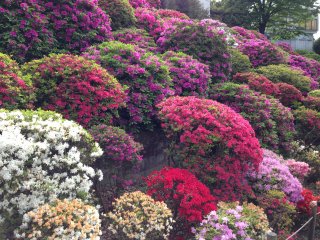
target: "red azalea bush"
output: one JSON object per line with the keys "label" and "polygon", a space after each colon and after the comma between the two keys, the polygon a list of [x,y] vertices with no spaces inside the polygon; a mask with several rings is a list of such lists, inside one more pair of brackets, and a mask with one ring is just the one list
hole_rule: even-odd
{"label": "red azalea bush", "polygon": [[301,107],[294,111],[295,121],[295,125],[297,130],[298,138],[304,140],[306,144],[316,144],[320,143],[319,130],[320,132],[320,112],[310,109],[303,107]]}
{"label": "red azalea bush", "polygon": [[148,8],[153,8],[151,7],[155,8],[160,7],[161,2],[159,1],[161,0],[129,0],[130,4],[135,8],[143,7]]}
{"label": "red azalea bush", "polygon": [[289,107],[293,107],[297,105],[298,103],[302,101],[303,97],[302,93],[296,88],[293,86],[289,84],[285,83],[277,83],[276,86],[278,87],[279,91],[279,93],[278,98],[283,105]]}
{"label": "red azalea bush", "polygon": [[220,200],[236,200],[251,192],[251,188],[246,182],[245,177],[249,169],[257,169],[262,159],[262,153],[259,142],[256,138],[253,130],[249,123],[240,115],[228,107],[215,101],[193,97],[171,97],[159,104],[159,117],[162,122],[162,126],[168,138],[171,142],[170,156],[174,165],[183,166],[189,169],[203,182],[212,190],[214,194]]}
{"label": "red azalea bush", "polygon": [[130,28],[125,28],[127,29],[123,29],[113,32],[113,37],[114,35],[115,40],[122,42],[122,43],[136,45],[141,48],[146,50],[147,51],[156,52],[157,48],[156,44],[153,38],[146,31],[142,29]]}
{"label": "red azalea bush", "polygon": [[124,101],[126,96],[122,87],[115,78],[111,76],[108,72],[93,62],[77,56],[62,54],[56,55],[54,54],[47,57],[27,63],[23,66],[23,73],[31,79],[36,90],[35,90],[37,101],[36,106],[48,110],[56,111],[63,114],[65,118],[74,120],[85,126],[96,124],[102,122],[109,122],[116,113],[117,108],[124,106]]}
{"label": "red azalea bush", "polygon": [[[320,201],[320,196],[314,196],[312,191],[308,189],[303,189],[302,194],[302,195],[304,198],[304,200],[299,201],[297,204],[297,208],[299,212],[304,213],[309,215],[311,214],[311,210],[310,203],[313,201]],[[320,212],[320,208],[318,206],[318,212]]]}
{"label": "red azalea bush", "polygon": [[169,26],[163,31],[161,36],[157,42],[162,51],[170,50],[183,52],[194,57],[205,64],[209,65],[212,76],[215,81],[222,81],[226,80],[231,72],[230,55],[228,52],[227,43],[227,38],[224,30],[225,26],[221,23],[217,21],[205,19],[198,22],[188,21],[187,20],[178,22]]}
{"label": "red azalea bush", "polygon": [[0,54],[0,108],[4,108],[9,110],[25,108],[32,108],[35,96],[34,93],[34,89],[31,82],[26,78],[26,81],[21,78],[22,77],[19,71],[19,68],[16,62],[14,61],[8,56],[4,54]]}
{"label": "red azalea bush", "polygon": [[128,0],[99,0],[99,5],[106,13],[111,19],[111,26],[112,30],[117,30],[121,28],[125,28],[134,25],[136,20],[134,14],[134,10],[130,4]]}
{"label": "red azalea bush", "polygon": [[244,73],[238,73],[234,75],[232,81],[238,83],[242,83],[246,84],[252,89],[259,92],[263,93],[267,95],[271,95],[277,97],[279,93],[279,90],[276,84],[275,84],[271,81],[265,77],[265,76],[250,72],[246,72]]}
{"label": "red azalea bush", "polygon": [[209,66],[201,63],[197,60],[192,57],[180,52],[177,53],[172,51],[168,51],[163,54],[162,58],[168,63],[170,71],[170,75],[174,83],[175,95],[188,96],[192,95],[195,96],[206,96],[211,80],[211,76]]}
{"label": "red azalea bush", "polygon": [[86,57],[94,60],[99,63],[118,79],[120,83],[127,86],[128,99],[126,99],[127,105],[127,115],[125,120],[128,120],[130,124],[140,124],[152,128],[157,111],[155,105],[168,96],[173,95],[174,91],[170,87],[172,82],[169,73],[169,68],[166,63],[157,56],[147,52],[135,46],[115,41],[111,42],[106,42],[96,46],[91,47],[84,55]]}
{"label": "red azalea bush", "polygon": [[[237,112],[241,114],[245,119],[249,121],[263,147],[265,147],[276,150],[287,150],[293,139],[293,121],[292,117],[288,119],[288,118],[278,121],[277,112],[274,111],[274,108],[278,108],[288,112],[289,110],[284,107],[277,101],[259,93],[251,90],[245,85],[240,85],[233,83],[214,84],[212,87],[209,94],[210,98],[227,105]],[[287,128],[285,130],[279,127],[286,124]],[[284,130],[287,134],[282,134]]]}
{"label": "red azalea bush", "polygon": [[303,101],[304,106],[306,106],[306,107],[317,111],[320,112],[320,97],[316,97],[308,96],[304,98]]}
{"label": "red azalea bush", "polygon": [[210,194],[210,190],[191,173],[188,170],[176,168],[163,168],[162,170],[153,172],[145,179],[147,186],[147,194],[151,196],[158,201],[164,201],[173,212],[173,216],[187,220],[189,223],[200,222],[203,218],[206,215],[211,211],[216,210],[215,198]]}
{"label": "red azalea bush", "polygon": [[112,37],[109,18],[98,6],[98,0],[84,0],[60,1],[50,2],[42,0],[19,0],[17,1],[5,1],[0,8],[0,20],[1,24],[0,29],[0,50],[12,54],[17,60],[22,61],[38,58],[55,50],[66,50],[76,52],[82,51],[93,43],[101,42]]}

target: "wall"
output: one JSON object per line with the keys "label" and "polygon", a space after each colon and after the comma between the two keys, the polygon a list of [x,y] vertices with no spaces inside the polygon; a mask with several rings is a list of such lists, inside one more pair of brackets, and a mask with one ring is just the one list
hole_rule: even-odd
{"label": "wall", "polygon": [[276,42],[284,42],[290,44],[293,49],[296,50],[304,50],[313,51],[313,41],[314,43],[313,35],[311,34],[307,34],[309,35],[303,36],[303,35],[291,40],[281,40]]}

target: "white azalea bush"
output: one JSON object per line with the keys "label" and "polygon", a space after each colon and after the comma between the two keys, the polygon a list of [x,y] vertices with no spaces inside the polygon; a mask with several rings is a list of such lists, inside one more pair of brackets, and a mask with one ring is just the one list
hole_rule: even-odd
{"label": "white azalea bush", "polygon": [[45,239],[49,240],[62,239],[82,240],[86,239],[95,240],[99,240],[101,233],[101,222],[98,210],[94,207],[87,204],[78,199],[69,200],[66,199],[62,200],[58,200],[50,204],[45,204],[32,211],[25,214],[23,218],[23,223],[16,234],[16,239],[33,240],[40,240]]}
{"label": "white azalea bush", "polygon": [[173,216],[171,211],[164,202],[156,201],[149,196],[139,191],[129,193],[125,193],[112,204],[114,208],[112,212],[109,212],[108,216],[111,223],[108,228],[114,235],[112,239],[117,239],[121,240],[128,239],[144,240],[149,239],[158,240],[169,239],[169,235],[172,228],[173,220]]}
{"label": "white azalea bush", "polygon": [[96,171],[90,166],[94,163],[96,158],[102,155],[102,150],[87,131],[75,122],[63,119],[61,115],[53,112],[39,110],[37,111],[14,111],[0,110],[0,236],[2,230],[8,226],[19,224],[23,214],[45,203],[49,203],[58,198],[64,199],[81,198],[85,200],[90,200],[92,196],[90,191],[95,178],[103,179],[101,171]]}

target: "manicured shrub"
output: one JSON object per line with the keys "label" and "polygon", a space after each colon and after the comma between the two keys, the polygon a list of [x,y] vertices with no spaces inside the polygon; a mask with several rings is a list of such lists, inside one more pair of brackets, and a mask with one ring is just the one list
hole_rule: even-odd
{"label": "manicured shrub", "polygon": [[208,64],[214,81],[222,81],[227,79],[231,71],[230,56],[227,47],[227,38],[224,30],[224,25],[218,25],[222,23],[212,20],[206,19],[198,22],[194,22],[186,20],[184,21],[179,21],[169,26],[163,31],[161,36],[157,41],[158,46],[160,47],[162,51],[170,50],[175,51],[180,51],[185,53],[191,55],[203,63]]}
{"label": "manicured shrub", "polygon": [[302,190],[302,186],[298,179],[292,175],[289,169],[285,164],[283,158],[274,153],[269,150],[264,149],[263,152],[264,155],[262,163],[261,163],[257,172],[249,173],[249,178],[256,193],[260,195],[270,190],[278,190],[284,192],[290,201],[296,203],[303,198],[301,194]]}
{"label": "manicured shrub", "polygon": [[296,50],[296,54],[297,52],[298,54],[303,56],[307,58],[313,59],[319,62],[320,60],[320,55],[312,51],[304,50]]}
{"label": "manicured shrub", "polygon": [[35,92],[37,100],[36,107],[40,107],[44,109],[56,111],[62,113],[65,118],[72,119],[85,126],[96,124],[102,122],[109,122],[117,113],[117,108],[124,106],[125,93],[118,81],[105,70],[93,62],[81,57],[70,55],[58,54],[60,55],[52,55],[28,63],[23,66],[23,73],[31,79],[35,88]]}
{"label": "manicured shrub", "polygon": [[312,87],[313,90],[319,86],[320,70],[320,63],[315,60],[311,59],[298,55],[291,55],[288,61],[288,64],[291,66],[302,70],[306,76],[311,77],[314,81]]}
{"label": "manicured shrub", "polygon": [[162,18],[175,18],[186,19],[190,19],[187,15],[179,11],[168,9],[160,9],[159,8],[158,13]]}
{"label": "manicured shrub", "polygon": [[301,102],[303,98],[303,96],[301,92],[296,88],[292,85],[285,83],[277,83],[276,86],[278,87],[279,91],[279,95],[277,96],[281,103],[285,106],[293,108],[299,105],[299,102]]}
{"label": "manicured shrub", "polygon": [[295,120],[295,124],[297,131],[298,137],[306,142],[306,144],[318,144],[320,141],[319,130],[320,132],[320,113],[317,111],[303,107],[301,107],[294,111]]}
{"label": "manicured shrub", "polygon": [[157,113],[155,105],[168,96],[173,95],[173,91],[170,87],[172,83],[169,73],[169,68],[166,63],[157,56],[150,53],[147,53],[139,48],[131,45],[114,41],[112,42],[106,42],[94,47],[91,47],[84,56],[94,60],[99,63],[118,79],[121,84],[128,86],[126,91],[128,95],[127,102],[127,111],[129,116],[127,119],[131,125],[141,124],[145,127],[152,127],[154,123],[152,122],[155,118],[156,113]]}
{"label": "manicured shrub", "polygon": [[139,239],[143,240],[148,239],[168,239],[172,226],[173,220],[173,216],[171,211],[164,202],[155,201],[147,195],[139,191],[129,193],[125,193],[113,203],[114,210],[108,213],[108,216],[111,222],[108,229],[112,231],[113,235],[112,239]]}
{"label": "manicured shrub", "polygon": [[262,239],[265,235],[266,232],[270,231],[269,224],[266,214],[265,214],[263,209],[251,203],[244,202],[241,206],[239,206],[239,202],[233,202],[229,203],[221,202],[218,205],[219,210],[217,211],[221,212],[230,213],[235,213],[232,209],[240,210],[242,207],[242,211],[240,212],[241,216],[237,220],[237,222],[242,221],[247,222],[248,226],[246,227],[246,231],[250,238],[257,240]]}
{"label": "manicured shrub", "polygon": [[276,45],[286,52],[292,54],[294,53],[294,51],[291,45],[285,42],[279,42],[277,43],[276,44]]}
{"label": "manicured shrub", "polygon": [[252,65],[248,56],[241,53],[238,49],[230,48],[229,49],[229,50],[231,57],[230,59],[232,68],[231,76],[232,76],[238,73],[247,72],[252,68]]}
{"label": "manicured shrub", "polygon": [[129,27],[135,24],[136,19],[135,19],[133,6],[131,6],[128,0],[99,0],[99,5],[103,11],[105,11],[107,15],[111,18],[111,26],[112,30],[117,30],[123,28]]}
{"label": "manicured shrub", "polygon": [[293,176],[294,176],[300,180],[300,182],[303,182],[304,178],[308,176],[311,170],[308,163],[294,160],[295,159],[289,159],[284,162],[285,164],[289,169]]}
{"label": "manicured shrub", "polygon": [[233,36],[236,40],[238,42],[244,42],[250,40],[263,40],[267,41],[267,37],[264,35],[258,32],[253,30],[250,30],[237,26],[233,27],[232,28],[233,32]]}
{"label": "manicured shrub", "polygon": [[314,90],[310,92],[309,91],[308,96],[315,97],[320,97],[320,90]]}
{"label": "manicured shrub", "polygon": [[262,154],[259,143],[250,124],[241,116],[228,107],[215,101],[203,99],[199,99],[195,97],[170,97],[157,106],[160,108],[159,115],[164,130],[171,144],[169,154],[173,160],[173,164],[179,166],[183,166],[190,169],[198,178],[208,186],[219,199],[228,199],[232,200],[240,198],[251,191],[251,187],[245,182],[245,176],[249,168],[253,169],[257,169],[259,164],[262,159]]}
{"label": "manicured shrub", "polygon": [[316,97],[308,96],[304,98],[303,101],[304,106],[306,106],[306,107],[317,111],[320,112],[320,97]]}
{"label": "manicured shrub", "polygon": [[287,239],[283,235],[290,233],[294,225],[294,221],[296,216],[296,212],[295,205],[288,201],[284,193],[280,191],[275,190],[271,190],[265,194],[258,197],[257,200],[260,207],[264,209],[269,221],[270,226],[279,236],[281,240]]}
{"label": "manicured shrub", "polygon": [[192,57],[180,52],[177,53],[172,51],[168,51],[163,54],[162,57],[169,65],[170,75],[174,83],[175,95],[188,96],[192,95],[195,96],[206,96],[211,80],[211,76],[209,66],[201,63],[197,60]]}
{"label": "manicured shrub", "polygon": [[4,108],[10,110],[21,108],[19,109],[28,108],[33,108],[33,103],[35,99],[34,90],[31,83],[27,78],[26,81],[23,80],[18,66],[16,62],[14,61],[8,56],[4,54],[0,54],[0,108]]}
{"label": "manicured shrub", "polygon": [[130,4],[135,8],[141,7],[150,8],[156,8],[160,6],[160,0],[129,0]]}
{"label": "manicured shrub", "polygon": [[267,95],[271,95],[277,97],[279,94],[279,90],[276,84],[275,84],[264,76],[251,72],[244,72],[242,73],[238,73],[234,75],[232,81],[238,83],[242,83],[247,84],[250,88],[250,89],[263,93]]}
{"label": "manicured shrub", "polygon": [[112,37],[109,18],[98,6],[98,0],[79,0],[52,2],[41,0],[37,1],[23,0],[13,1],[7,1],[0,8],[1,13],[0,18],[1,25],[0,28],[0,50],[13,55],[15,59],[21,62],[36,58],[40,58],[51,52],[59,50],[66,50],[74,52],[82,51],[93,43],[101,42]]}
{"label": "manicured shrub", "polygon": [[[234,110],[242,115],[245,119],[249,121],[257,137],[261,141],[262,146],[277,150],[287,151],[293,139],[293,118],[289,110],[282,105],[276,100],[260,94],[251,90],[245,85],[240,85],[232,83],[225,83],[223,84],[217,84],[212,86],[209,95],[210,98],[218,101],[230,107]],[[279,110],[284,114],[286,113],[289,116],[281,119],[278,115]]]}
{"label": "manicured shrub", "polygon": [[102,153],[101,149],[98,144],[94,142],[93,138],[80,126],[72,121],[64,120],[60,114],[40,110],[36,111],[12,111],[0,110],[0,117],[1,124],[0,129],[0,151],[1,155],[0,166],[0,209],[1,213],[0,224],[5,226],[3,229],[10,231],[20,223],[23,214],[45,203],[51,202],[57,198],[66,198],[71,199],[76,197],[80,197],[84,199],[91,199],[91,190],[94,178],[98,176],[102,177],[101,171],[95,171],[91,166]]}
{"label": "manicured shrub", "polygon": [[293,69],[286,65],[270,65],[268,66],[264,66],[257,69],[256,68],[256,72],[263,75],[273,82],[276,83],[285,83],[290,84],[297,88],[298,89],[303,92],[307,92],[310,91],[311,81],[309,77],[303,75],[303,72],[298,70],[299,69]]}
{"label": "manicured shrub", "polygon": [[122,43],[136,45],[141,48],[146,50],[147,51],[156,52],[157,47],[154,41],[153,37],[150,36],[146,31],[142,29],[131,28],[128,28],[124,29],[113,32],[113,37],[114,35],[115,40],[122,42]]}
{"label": "manicured shrub", "polygon": [[191,223],[194,222],[200,222],[204,216],[211,211],[216,209],[215,198],[210,194],[210,190],[203,184],[191,173],[185,169],[173,168],[163,168],[162,170],[153,172],[145,179],[147,186],[147,193],[158,201],[164,201],[173,212],[173,215],[183,219]]}
{"label": "manicured shrub", "polygon": [[23,223],[16,235],[18,239],[34,240],[41,239],[72,239],[76,240],[85,239],[93,239],[97,240],[100,239],[101,231],[101,221],[99,218],[99,212],[94,206],[87,205],[78,199],[70,200],[57,200],[50,204],[45,204],[40,206],[36,209],[25,214],[24,216]]}

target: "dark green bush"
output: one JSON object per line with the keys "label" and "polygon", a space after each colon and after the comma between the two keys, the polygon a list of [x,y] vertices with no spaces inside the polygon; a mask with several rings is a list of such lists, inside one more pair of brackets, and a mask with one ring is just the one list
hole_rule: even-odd
{"label": "dark green bush", "polygon": [[231,57],[232,73],[231,71],[232,76],[236,74],[237,73],[245,72],[249,72],[252,67],[252,65],[248,56],[240,52],[238,49],[230,48],[229,51]]}

